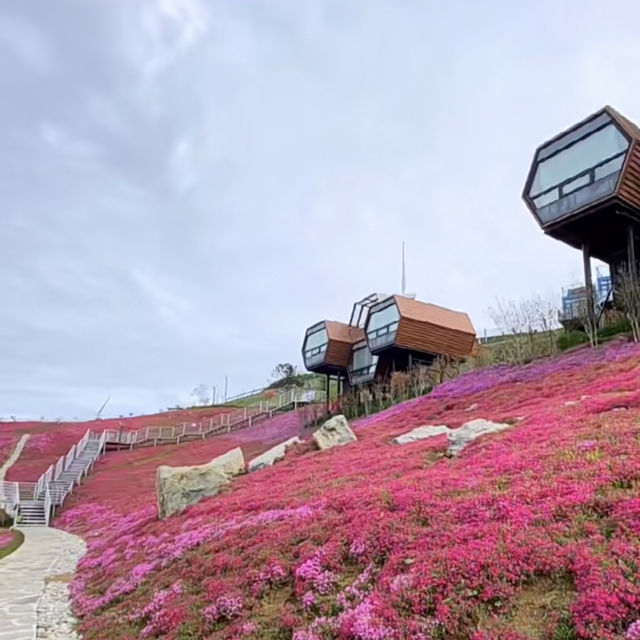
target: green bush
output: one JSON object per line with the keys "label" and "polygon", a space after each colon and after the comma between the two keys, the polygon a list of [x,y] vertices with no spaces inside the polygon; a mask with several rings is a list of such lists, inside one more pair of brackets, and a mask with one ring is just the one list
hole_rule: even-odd
{"label": "green bush", "polygon": [[625,318],[613,324],[607,326],[600,331],[599,332],[599,337],[604,339],[623,333],[631,333],[632,330],[629,321]]}
{"label": "green bush", "polygon": [[560,334],[557,339],[557,344],[558,350],[563,351],[578,345],[586,343],[590,340],[584,331],[573,330]]}

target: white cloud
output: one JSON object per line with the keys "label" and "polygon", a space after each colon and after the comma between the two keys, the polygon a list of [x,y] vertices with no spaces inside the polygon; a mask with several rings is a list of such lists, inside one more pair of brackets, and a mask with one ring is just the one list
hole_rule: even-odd
{"label": "white cloud", "polygon": [[54,57],[52,49],[42,31],[29,21],[20,19],[13,15],[5,14],[0,18],[0,52],[4,49],[5,53],[9,53],[32,70],[40,74],[50,72],[54,66]]}
{"label": "white cloud", "polygon": [[468,311],[479,331],[491,325],[485,309],[495,300],[555,291],[581,276],[580,253],[543,236],[519,197],[535,145],[608,101],[639,121],[640,92],[626,73],[638,59],[634,28],[640,9],[634,2],[582,3],[580,13],[550,0],[531,6],[494,0],[484,4],[322,0],[113,1],[100,3],[22,1],[0,9],[1,146],[4,151],[0,187],[3,210],[0,262],[0,414],[65,415],[94,411],[109,390],[115,394],[110,412],[154,410],[172,403],[200,383],[221,385],[227,374],[231,393],[263,384],[276,361],[298,361],[304,327],[322,318],[347,319],[354,300],[372,291],[398,291],[400,241],[407,241],[408,287],[422,299]]}

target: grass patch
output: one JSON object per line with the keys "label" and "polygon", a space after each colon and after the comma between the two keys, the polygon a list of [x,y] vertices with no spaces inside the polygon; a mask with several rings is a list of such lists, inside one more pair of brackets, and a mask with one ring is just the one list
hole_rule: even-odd
{"label": "grass patch", "polygon": [[523,586],[515,597],[507,614],[499,619],[493,618],[482,621],[480,626],[484,630],[497,633],[506,630],[515,631],[532,640],[573,640],[577,638],[569,612],[569,608],[576,595],[575,587],[569,575],[558,576],[538,576]]}
{"label": "grass patch", "polygon": [[24,534],[18,530],[13,529],[8,531],[12,534],[12,538],[10,542],[4,546],[0,548],[0,560],[9,555],[19,548],[24,541]]}

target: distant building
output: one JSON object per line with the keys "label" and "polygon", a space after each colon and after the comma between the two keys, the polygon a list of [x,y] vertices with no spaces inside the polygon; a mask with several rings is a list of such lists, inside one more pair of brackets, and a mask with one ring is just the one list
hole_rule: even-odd
{"label": "distant building", "polygon": [[[559,321],[566,329],[575,328],[581,326],[584,322],[587,309],[587,286],[578,284],[562,289],[562,307],[559,313]],[[611,275],[598,271],[594,288],[595,310],[598,317],[606,306],[611,300]]]}
{"label": "distant building", "polygon": [[417,364],[430,365],[437,356],[464,358],[471,355],[476,340],[475,330],[467,314],[415,300],[411,296],[372,294],[354,304],[349,323],[324,320],[309,327],[305,333],[302,350],[305,367],[310,371],[336,377],[343,384],[354,387],[388,379],[394,371],[405,371]]}

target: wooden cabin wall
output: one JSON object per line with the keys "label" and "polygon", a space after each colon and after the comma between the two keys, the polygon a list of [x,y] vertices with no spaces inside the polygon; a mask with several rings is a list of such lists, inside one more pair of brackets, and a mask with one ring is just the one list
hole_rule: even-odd
{"label": "wooden cabin wall", "polygon": [[635,207],[640,209],[640,143],[636,140],[632,145],[627,162],[621,177],[618,189],[618,195],[623,199]]}
{"label": "wooden cabin wall", "polygon": [[455,357],[466,357],[470,355],[475,342],[475,336],[452,329],[403,317],[399,323],[395,340],[397,346],[417,351]]}
{"label": "wooden cabin wall", "polygon": [[324,364],[345,368],[348,366],[350,359],[352,347],[351,343],[329,339],[324,360]]}

